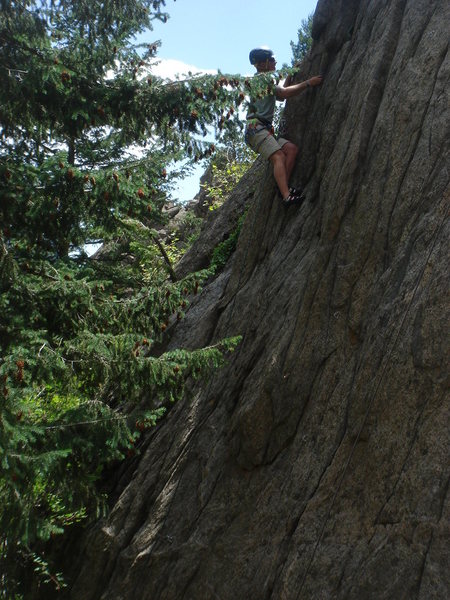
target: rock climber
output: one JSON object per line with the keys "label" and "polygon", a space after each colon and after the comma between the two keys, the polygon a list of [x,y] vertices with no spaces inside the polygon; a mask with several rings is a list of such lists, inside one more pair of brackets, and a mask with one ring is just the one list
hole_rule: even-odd
{"label": "rock climber", "polygon": [[[273,85],[273,92],[258,99],[250,98],[249,108],[246,120],[245,140],[253,150],[272,163],[274,175],[284,204],[289,205],[304,200],[303,192],[294,188],[289,188],[289,179],[293,169],[298,150],[295,144],[284,138],[275,138],[272,124],[276,100],[282,101],[298,95],[310,87],[315,87],[322,83],[322,76],[315,76],[298,84],[290,84],[290,77],[285,80],[284,87]],[[275,71],[276,63],[273,51],[267,47],[260,47],[252,50],[249,55],[250,62],[257,70],[256,75]]]}

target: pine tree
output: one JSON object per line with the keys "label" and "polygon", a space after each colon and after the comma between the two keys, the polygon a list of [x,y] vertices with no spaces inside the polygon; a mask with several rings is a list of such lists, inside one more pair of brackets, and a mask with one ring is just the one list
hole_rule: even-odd
{"label": "pine tree", "polygon": [[303,59],[308,53],[312,45],[312,34],[313,14],[310,14],[307,19],[302,19],[301,26],[298,30],[298,38],[296,42],[292,41],[290,43],[293,56],[292,59],[292,66],[302,61]]}
{"label": "pine tree", "polygon": [[[201,140],[209,125],[229,134],[238,123],[236,107],[243,103],[245,86],[238,76],[190,76],[186,81],[166,82],[148,72],[158,50],[158,42],[136,48],[130,42],[136,34],[150,28],[153,19],[167,20],[164,0],[1,1],[0,23],[0,567],[0,598],[19,597],[21,587],[33,571],[58,587],[64,582],[41,557],[40,545],[73,523],[100,515],[108,502],[95,486],[106,466],[134,454],[138,437],[185,393],[187,382],[207,376],[237,344],[235,339],[196,351],[179,350],[156,356],[153,350],[172,323],[182,318],[192,294],[198,293],[209,271],[194,274],[176,282],[153,226],[164,221],[162,210],[175,173],[169,169],[180,158],[199,160],[212,153],[211,145]],[[90,258],[85,249],[94,242],[104,243],[101,254]]]}

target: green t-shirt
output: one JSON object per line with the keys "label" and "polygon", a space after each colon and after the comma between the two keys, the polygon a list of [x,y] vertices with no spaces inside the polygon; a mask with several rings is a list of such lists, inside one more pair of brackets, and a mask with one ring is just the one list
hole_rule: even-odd
{"label": "green t-shirt", "polygon": [[[250,98],[249,107],[247,114],[247,121],[254,119],[257,119],[267,124],[272,124],[275,109],[276,97],[275,86],[272,93],[258,99]],[[263,74],[267,77],[267,73]],[[257,77],[259,73],[254,76]]]}

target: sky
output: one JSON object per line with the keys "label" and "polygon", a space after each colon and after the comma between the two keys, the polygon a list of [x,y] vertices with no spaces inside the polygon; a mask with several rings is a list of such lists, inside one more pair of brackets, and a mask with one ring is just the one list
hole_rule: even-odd
{"label": "sky", "polygon": [[[301,26],[301,22],[314,12],[318,0],[166,0],[166,7],[169,17],[167,23],[153,22],[153,30],[139,36],[137,42],[150,43],[160,39],[162,44],[158,53],[161,64],[153,71],[160,76],[173,77],[175,73],[199,72],[214,72],[218,70],[224,73],[247,75],[255,72],[248,59],[249,51],[256,46],[267,45],[274,51],[278,67],[291,63],[292,53],[290,42],[298,40],[298,30]],[[185,201],[193,198],[199,189],[198,181],[205,167],[198,167],[192,176],[183,180],[173,195],[174,199]]]}

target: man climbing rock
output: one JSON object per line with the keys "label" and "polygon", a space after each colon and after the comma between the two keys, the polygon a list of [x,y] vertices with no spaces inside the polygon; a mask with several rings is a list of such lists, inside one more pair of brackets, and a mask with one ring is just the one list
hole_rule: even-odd
{"label": "man climbing rock", "polygon": [[[273,85],[273,92],[268,91],[263,97],[250,99],[245,136],[246,143],[255,151],[272,163],[274,174],[283,202],[287,205],[303,200],[303,192],[294,188],[289,188],[289,179],[293,169],[298,150],[295,144],[284,138],[275,138],[272,124],[276,100],[282,101],[298,95],[310,87],[315,87],[322,83],[322,76],[315,76],[303,82],[290,85],[290,77],[286,80],[284,87]],[[270,73],[275,71],[276,62],[273,51],[266,47],[252,49],[249,55],[250,62],[257,70],[256,76],[266,73]]]}

